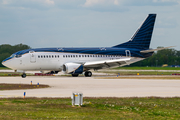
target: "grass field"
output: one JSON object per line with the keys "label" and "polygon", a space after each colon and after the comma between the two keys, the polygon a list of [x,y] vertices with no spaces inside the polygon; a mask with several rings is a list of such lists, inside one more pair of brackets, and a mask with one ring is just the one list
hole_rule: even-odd
{"label": "grass field", "polygon": [[12,84],[0,83],[0,90],[14,90],[27,89],[35,89],[42,88],[46,88],[51,87],[49,85],[45,85],[41,84],[42,85],[32,84],[33,85],[29,84]]}
{"label": "grass field", "polygon": [[[21,73],[9,72],[0,72],[0,76],[4,76],[2,77],[6,76],[10,76],[8,77],[13,76],[21,76],[23,74]],[[28,73],[25,75],[29,76],[33,76],[33,74]]]}
{"label": "grass field", "polygon": [[112,69],[119,69],[132,70],[180,70],[180,67],[175,67],[177,68],[173,67],[119,67],[115,68]]}
{"label": "grass field", "polygon": [[114,77],[110,76],[112,77],[96,77],[96,79],[145,79],[143,80],[151,79],[160,80],[158,79],[163,80],[180,80],[180,76],[122,76]]}
{"label": "grass field", "polygon": [[0,67],[0,70],[6,69],[11,70],[9,68],[5,67]]}
{"label": "grass field", "polygon": [[9,99],[1,98],[0,101],[0,120],[11,119],[16,119],[20,120],[25,119],[76,119],[85,119],[90,120],[94,119],[98,120],[101,119],[111,119],[115,120],[122,119],[174,119],[180,119],[180,98],[157,98],[152,97],[148,98],[84,98],[84,105],[81,107],[72,107],[70,98],[33,98],[27,98],[23,99],[19,98],[13,98]]}
{"label": "grass field", "polygon": [[114,70],[110,71],[112,70],[102,71],[104,70],[98,72],[100,73],[115,74],[116,75],[120,74],[121,75],[137,75],[138,72],[140,75],[170,75],[174,73],[179,73],[180,74],[179,72],[167,72],[153,71],[117,71],[119,70],[115,71]]}

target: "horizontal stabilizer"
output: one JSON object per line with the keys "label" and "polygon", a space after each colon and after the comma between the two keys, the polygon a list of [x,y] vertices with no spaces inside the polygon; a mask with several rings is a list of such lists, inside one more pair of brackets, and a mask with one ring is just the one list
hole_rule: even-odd
{"label": "horizontal stabilizer", "polygon": [[156,49],[145,50],[139,51],[142,53],[148,53],[160,50],[166,49],[174,47],[175,46],[171,46],[169,47],[160,48]]}

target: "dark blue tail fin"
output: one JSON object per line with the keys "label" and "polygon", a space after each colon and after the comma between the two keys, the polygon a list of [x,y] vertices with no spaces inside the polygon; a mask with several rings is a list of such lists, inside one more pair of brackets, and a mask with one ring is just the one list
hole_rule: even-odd
{"label": "dark blue tail fin", "polygon": [[151,40],[152,35],[155,21],[156,17],[156,14],[149,14],[145,21],[143,23],[140,27],[135,33],[131,39],[127,42],[114,46],[113,47],[129,48],[136,48],[144,50],[149,49],[149,47]]}

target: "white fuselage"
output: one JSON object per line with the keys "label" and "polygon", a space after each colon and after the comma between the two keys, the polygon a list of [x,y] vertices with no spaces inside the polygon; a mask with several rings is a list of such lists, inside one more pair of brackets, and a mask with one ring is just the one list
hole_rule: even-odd
{"label": "white fuselage", "polygon": [[125,56],[115,55],[101,55],[83,54],[70,53],[52,52],[28,52],[30,53],[23,54],[23,55],[19,57],[15,57],[2,64],[4,64],[8,67],[15,70],[30,71],[28,70],[37,71],[43,71],[48,70],[46,71],[52,70],[61,71],[63,66],[63,64],[68,63],[72,63],[70,62],[84,64],[85,62],[96,61],[106,60],[121,59],[125,58]]}

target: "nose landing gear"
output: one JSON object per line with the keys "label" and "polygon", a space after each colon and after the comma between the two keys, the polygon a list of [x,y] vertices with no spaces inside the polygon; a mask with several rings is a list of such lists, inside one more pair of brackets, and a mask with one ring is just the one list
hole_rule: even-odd
{"label": "nose landing gear", "polygon": [[21,78],[25,78],[26,76],[26,74],[24,72],[21,76],[23,77]]}

